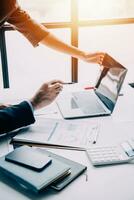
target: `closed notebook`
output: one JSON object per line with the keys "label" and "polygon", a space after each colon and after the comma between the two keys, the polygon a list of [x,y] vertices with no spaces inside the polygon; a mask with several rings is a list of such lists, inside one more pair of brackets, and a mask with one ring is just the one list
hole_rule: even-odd
{"label": "closed notebook", "polygon": [[66,176],[62,179],[58,180],[53,183],[52,183],[50,187],[51,187],[56,190],[60,191],[61,190],[74,180],[84,172],[87,168],[85,165],[79,163],[66,158],[53,153],[49,151],[47,151],[43,149],[38,148],[37,147],[38,151],[43,152],[41,153],[51,157],[53,160],[53,158],[65,163],[66,164],[70,166],[70,169],[71,173],[67,176]]}
{"label": "closed notebook", "polygon": [[5,160],[5,156],[4,156],[0,158],[0,171],[4,173],[10,177],[14,179],[19,183],[32,190],[37,193],[38,192],[46,187],[51,184],[58,179],[64,176],[69,173],[70,167],[70,166],[54,158],[52,158],[52,163],[46,168],[40,172],[35,171],[19,165],[9,162]]}

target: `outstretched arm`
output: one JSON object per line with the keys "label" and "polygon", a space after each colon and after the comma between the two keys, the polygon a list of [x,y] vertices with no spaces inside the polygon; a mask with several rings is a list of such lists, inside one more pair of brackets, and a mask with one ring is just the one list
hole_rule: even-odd
{"label": "outstretched arm", "polygon": [[83,51],[71,45],[69,45],[65,43],[61,40],[51,33],[49,33],[40,43],[49,47],[56,50],[66,54],[71,55],[71,56],[76,58],[81,59],[86,62],[93,63],[97,63],[101,65],[105,55],[105,53],[101,52],[92,53],[86,52]]}
{"label": "outstretched arm", "polygon": [[81,59],[86,62],[102,64],[103,58],[104,58],[104,54],[103,52],[99,52],[93,53],[86,52],[75,47],[64,42],[59,38],[58,38],[53,34],[44,26],[43,25],[38,23],[31,18],[28,14],[28,13],[23,10],[18,6],[17,8],[12,14],[9,18],[8,21],[10,23],[28,39],[33,45],[33,46],[37,46],[40,43],[49,47],[60,52],[64,53],[76,58]]}

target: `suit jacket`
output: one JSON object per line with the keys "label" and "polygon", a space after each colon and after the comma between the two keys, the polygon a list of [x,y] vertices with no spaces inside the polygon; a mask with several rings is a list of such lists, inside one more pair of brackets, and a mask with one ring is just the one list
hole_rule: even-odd
{"label": "suit jacket", "polygon": [[6,133],[21,127],[29,125],[35,122],[35,118],[34,117],[33,112],[28,102],[26,101],[24,101],[17,105],[16,105],[3,109],[0,110],[0,134]]}

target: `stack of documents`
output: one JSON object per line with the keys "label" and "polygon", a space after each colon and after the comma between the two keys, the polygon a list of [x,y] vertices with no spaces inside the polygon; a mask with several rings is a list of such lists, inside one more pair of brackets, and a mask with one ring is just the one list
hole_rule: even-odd
{"label": "stack of documents", "polygon": [[54,146],[58,148],[67,147],[65,148],[83,149],[83,150],[88,147],[91,143],[92,138],[98,134],[100,129],[100,123],[92,122],[75,121],[71,120],[69,121],[54,119],[39,118],[39,120],[33,125],[25,129],[20,131],[12,140],[13,145],[20,145],[27,144],[37,146],[50,146],[48,147]]}

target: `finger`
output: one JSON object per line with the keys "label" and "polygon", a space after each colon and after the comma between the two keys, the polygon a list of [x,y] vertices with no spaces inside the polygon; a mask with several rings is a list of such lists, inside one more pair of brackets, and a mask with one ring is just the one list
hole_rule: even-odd
{"label": "finger", "polygon": [[104,59],[104,55],[100,55],[98,56],[94,56],[93,58],[93,56],[88,59],[88,61],[95,63],[97,63],[101,65],[102,64]]}
{"label": "finger", "polygon": [[58,83],[55,84],[49,87],[53,88],[51,89],[63,88],[63,85],[62,85]]}
{"label": "finger", "polygon": [[105,54],[107,54],[102,52],[99,52],[92,54],[92,56],[100,56],[105,57]]}
{"label": "finger", "polygon": [[93,53],[95,54],[91,54],[91,59],[96,57],[97,58],[101,60],[103,60],[105,56],[105,53]]}
{"label": "finger", "polygon": [[56,79],[51,81],[48,83],[51,85],[58,83],[63,84],[63,81]]}
{"label": "finger", "polygon": [[89,55],[87,56],[92,58],[93,57],[97,57],[101,56],[104,57],[105,55],[105,53],[101,52],[95,52],[97,53],[93,53],[87,54]]}
{"label": "finger", "polygon": [[100,59],[99,63],[102,64],[105,56],[105,54],[101,55],[100,54]]}
{"label": "finger", "polygon": [[54,97],[62,91],[62,89],[60,88],[56,88],[58,89],[52,88],[51,87],[49,91],[46,96],[45,94],[45,97],[52,99],[50,98],[56,98]]}
{"label": "finger", "polygon": [[55,99],[59,94],[60,92],[58,90],[55,94]]}
{"label": "finger", "polygon": [[59,86],[55,87],[55,90],[57,90],[61,91],[63,88],[63,86],[61,86],[57,87]]}
{"label": "finger", "polygon": [[93,57],[89,57],[87,60],[87,62],[98,63],[99,65],[100,61],[100,57],[95,57],[97,56]]}
{"label": "finger", "polygon": [[56,88],[55,91],[58,92],[56,91],[61,92],[62,90],[62,88]]}

